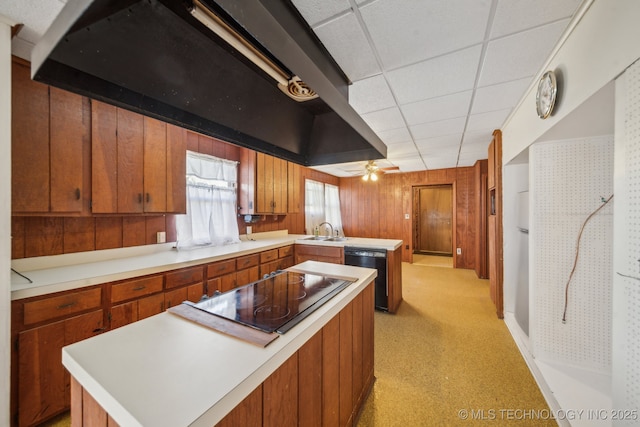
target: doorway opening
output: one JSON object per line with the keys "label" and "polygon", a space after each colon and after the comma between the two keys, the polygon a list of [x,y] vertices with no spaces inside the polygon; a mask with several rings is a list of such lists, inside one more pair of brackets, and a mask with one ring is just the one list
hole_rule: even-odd
{"label": "doorway opening", "polygon": [[453,257],[454,238],[453,233],[454,228],[453,203],[453,184],[440,184],[414,187],[413,201],[414,207],[414,242],[413,246],[415,254]]}

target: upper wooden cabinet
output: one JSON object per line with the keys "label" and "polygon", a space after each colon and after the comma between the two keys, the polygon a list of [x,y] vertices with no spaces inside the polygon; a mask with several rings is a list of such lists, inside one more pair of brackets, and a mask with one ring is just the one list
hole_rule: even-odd
{"label": "upper wooden cabinet", "polygon": [[162,213],[167,212],[184,213],[186,209],[186,130],[165,123],[142,115],[96,101],[92,101],[92,212],[97,213]]}
{"label": "upper wooden cabinet", "polygon": [[75,94],[51,87],[31,80],[29,65],[14,59],[12,64],[12,213],[67,213],[78,214],[88,211],[88,199],[85,195],[85,181],[88,177],[89,133],[89,104],[87,99]]}
{"label": "upper wooden cabinet", "polygon": [[238,210],[239,214],[246,215],[262,214],[279,215],[290,213],[297,213],[301,212],[300,192],[301,166],[266,154],[243,148],[240,156]]}
{"label": "upper wooden cabinet", "polygon": [[263,214],[287,214],[287,161],[268,155],[261,153],[256,153],[256,182],[255,186],[256,204],[256,213]]}

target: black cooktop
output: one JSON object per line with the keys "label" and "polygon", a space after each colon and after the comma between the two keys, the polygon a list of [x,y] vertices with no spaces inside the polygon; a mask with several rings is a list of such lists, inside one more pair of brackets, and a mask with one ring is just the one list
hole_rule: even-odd
{"label": "black cooktop", "polygon": [[273,332],[284,333],[290,329],[347,286],[355,282],[326,276],[281,271],[263,279],[212,297],[192,305],[197,308],[218,316],[267,332]]}

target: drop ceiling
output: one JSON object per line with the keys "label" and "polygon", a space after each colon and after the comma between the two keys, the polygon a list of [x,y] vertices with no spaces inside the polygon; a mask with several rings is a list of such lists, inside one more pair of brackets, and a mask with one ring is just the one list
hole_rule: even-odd
{"label": "drop ceiling", "polygon": [[[487,149],[493,130],[500,128],[536,77],[580,4],[580,0],[291,0],[352,83],[349,88],[349,103],[388,147],[388,157],[377,162],[380,167],[398,166],[400,172],[467,166],[487,157]],[[18,2],[0,2],[0,13],[25,26],[12,41],[13,54],[29,60],[31,50],[63,7],[65,0],[22,0]],[[365,162],[319,166],[314,168],[337,176],[362,175]]]}

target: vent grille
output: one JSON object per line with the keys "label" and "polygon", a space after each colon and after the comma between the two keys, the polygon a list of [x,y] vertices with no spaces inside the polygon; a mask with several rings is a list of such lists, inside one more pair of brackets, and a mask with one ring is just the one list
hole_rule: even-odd
{"label": "vent grille", "polygon": [[318,94],[312,89],[303,81],[297,76],[293,76],[288,82],[286,86],[279,83],[278,87],[286,94],[293,99],[300,102],[309,100],[317,98]]}

